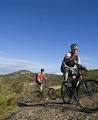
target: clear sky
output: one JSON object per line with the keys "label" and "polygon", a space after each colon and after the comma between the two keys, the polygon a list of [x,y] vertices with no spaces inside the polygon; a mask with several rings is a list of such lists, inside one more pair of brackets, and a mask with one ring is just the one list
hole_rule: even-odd
{"label": "clear sky", "polygon": [[21,69],[27,69],[33,71],[38,71],[43,67],[49,72],[55,73],[59,72],[60,65],[65,53],[69,51],[70,49],[70,44],[75,43],[79,44],[79,52],[81,59],[82,64],[83,64],[90,68],[98,68],[98,0],[0,0],[0,73],[10,72],[15,71]]}

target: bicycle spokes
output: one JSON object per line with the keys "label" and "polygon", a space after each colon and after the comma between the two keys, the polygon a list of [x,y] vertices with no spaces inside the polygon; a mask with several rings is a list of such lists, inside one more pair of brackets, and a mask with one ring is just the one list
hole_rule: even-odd
{"label": "bicycle spokes", "polygon": [[70,100],[72,96],[72,92],[73,93],[71,88],[67,86],[67,82],[63,82],[61,90],[61,95],[64,103],[69,103]]}
{"label": "bicycle spokes", "polygon": [[91,110],[98,109],[98,82],[93,80],[88,80],[85,82],[81,83],[78,89],[78,97],[79,103],[82,108],[85,108]]}

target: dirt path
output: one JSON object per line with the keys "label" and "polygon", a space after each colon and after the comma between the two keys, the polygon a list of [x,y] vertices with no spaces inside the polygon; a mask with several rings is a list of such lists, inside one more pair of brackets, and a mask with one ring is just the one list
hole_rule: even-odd
{"label": "dirt path", "polygon": [[66,105],[59,101],[60,102],[54,101],[54,102],[52,101],[50,102],[44,103],[32,104],[26,105],[28,104],[20,104],[20,111],[15,114],[11,115],[10,117],[5,119],[6,120],[98,120],[98,112],[91,113],[87,113],[81,112],[81,109],[78,109],[75,105],[71,104],[66,104]]}

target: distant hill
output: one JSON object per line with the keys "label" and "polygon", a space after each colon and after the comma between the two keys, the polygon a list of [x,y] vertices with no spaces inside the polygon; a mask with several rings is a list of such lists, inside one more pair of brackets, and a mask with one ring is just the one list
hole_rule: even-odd
{"label": "distant hill", "polygon": [[[3,81],[1,82],[6,82],[15,81],[17,80],[20,81],[18,80],[23,81],[35,82],[36,74],[38,73],[32,73],[31,71],[25,70],[19,70],[21,71],[17,71],[9,74],[4,75],[0,75],[0,82]],[[47,80],[48,83],[49,81],[53,84],[60,84],[62,80],[63,79],[61,75],[51,74],[46,74]]]}
{"label": "distant hill", "polygon": [[[36,74],[37,73],[32,73],[31,71],[25,70],[19,70],[21,71],[17,71],[9,74],[4,75],[0,75],[0,82],[3,81],[1,82],[6,82],[4,81],[8,82],[16,80],[23,81],[35,82]],[[46,74],[47,78],[48,78],[47,81],[48,82],[52,84],[61,84],[63,79],[63,76],[62,75],[50,74]],[[85,78],[88,79],[98,79],[98,69],[94,70],[90,70],[85,74]]]}
{"label": "distant hill", "polygon": [[24,74],[33,73],[31,71],[27,70],[21,70],[14,72],[9,74],[9,75],[12,74]]}

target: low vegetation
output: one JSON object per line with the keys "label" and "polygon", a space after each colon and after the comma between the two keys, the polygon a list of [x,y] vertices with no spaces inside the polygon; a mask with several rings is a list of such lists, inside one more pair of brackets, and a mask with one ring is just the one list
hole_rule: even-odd
{"label": "low vegetation", "polygon": [[[11,111],[16,108],[17,104],[17,103],[21,97],[25,94],[29,92],[33,89],[35,88],[33,87],[32,89],[32,85],[30,89],[30,85],[28,88],[28,84],[35,83],[35,79],[36,73],[35,74],[30,72],[31,71],[27,71],[23,70],[25,71],[20,71],[6,75],[1,75],[0,78],[0,117],[1,117],[10,111]],[[63,77],[59,75],[55,75],[51,74],[52,75],[46,75],[48,76],[48,80],[46,82],[47,87],[52,86],[60,86],[62,82]],[[98,70],[92,70],[86,73],[86,78],[89,79],[96,79],[97,81],[98,77]]]}

